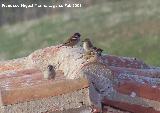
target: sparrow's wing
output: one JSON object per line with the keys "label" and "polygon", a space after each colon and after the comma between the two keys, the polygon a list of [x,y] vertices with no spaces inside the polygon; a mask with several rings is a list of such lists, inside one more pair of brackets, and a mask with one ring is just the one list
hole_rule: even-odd
{"label": "sparrow's wing", "polygon": [[71,38],[70,38],[64,43],[62,44],[64,45],[69,44],[71,42]]}
{"label": "sparrow's wing", "polygon": [[88,41],[89,46],[92,48],[93,48],[93,45],[91,41]]}
{"label": "sparrow's wing", "polygon": [[63,45],[66,45],[71,43],[72,42],[77,40],[77,38],[73,37],[69,38]]}

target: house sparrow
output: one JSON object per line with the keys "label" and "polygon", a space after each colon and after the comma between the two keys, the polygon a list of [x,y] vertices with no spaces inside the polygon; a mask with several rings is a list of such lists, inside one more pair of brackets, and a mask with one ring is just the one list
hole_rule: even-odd
{"label": "house sparrow", "polygon": [[51,65],[48,65],[48,66],[45,72],[44,73],[44,79],[54,79],[56,74],[55,70],[55,66]]}
{"label": "house sparrow", "polygon": [[97,50],[97,47],[95,47],[91,48],[95,51]]}
{"label": "house sparrow", "polygon": [[99,48],[98,47],[95,51],[98,56],[102,56],[101,55],[103,51],[103,49]]}
{"label": "house sparrow", "polygon": [[74,35],[69,38],[66,42],[61,45],[64,46],[71,46],[72,47],[76,45],[76,43],[77,45],[80,40],[81,34],[79,33],[75,33]]}
{"label": "house sparrow", "polygon": [[95,51],[93,52],[97,53],[98,57],[99,55],[100,57],[103,50],[100,48],[94,47],[90,40],[91,39],[86,38],[83,42],[82,40],[83,44],[83,47],[85,51]]}
{"label": "house sparrow", "polygon": [[83,47],[85,51],[89,51],[93,49],[93,45],[90,40],[91,39],[85,38],[87,39],[83,39],[85,40],[81,42],[83,42]]}

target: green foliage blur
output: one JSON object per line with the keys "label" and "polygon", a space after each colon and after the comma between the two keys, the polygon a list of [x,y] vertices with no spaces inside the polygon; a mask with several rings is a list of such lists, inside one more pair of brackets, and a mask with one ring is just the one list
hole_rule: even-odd
{"label": "green foliage blur", "polygon": [[3,60],[11,59],[26,56],[32,52],[38,49],[54,45],[61,43],[65,40],[75,32],[80,32],[82,35],[82,39],[86,38],[90,38],[96,46],[104,49],[106,54],[111,54],[123,56],[136,57],[141,59],[145,62],[151,65],[160,66],[160,15],[159,17],[160,9],[160,1],[158,0],[107,0],[104,2],[95,2],[90,5],[80,8],[64,11],[59,12],[54,14],[50,13],[37,18],[32,19],[23,21],[14,22],[11,24],[5,24],[0,27],[0,59]]}

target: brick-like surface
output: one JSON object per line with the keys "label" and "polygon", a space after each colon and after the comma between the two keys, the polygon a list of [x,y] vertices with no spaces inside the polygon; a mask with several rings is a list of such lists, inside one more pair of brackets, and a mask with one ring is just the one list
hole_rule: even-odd
{"label": "brick-like surface", "polygon": [[[23,69],[23,74],[18,76],[14,77],[0,79],[1,91],[1,105],[5,105],[12,104],[20,102],[29,101],[31,100],[43,98],[51,96],[56,96],[62,94],[63,94],[74,91],[74,90],[78,90],[82,88],[88,87],[87,81],[85,79],[69,80],[65,79],[65,77],[61,74],[63,73],[57,73],[55,80],[44,80],[43,78],[43,74],[40,72],[35,73],[31,74],[28,69],[28,73],[24,75],[22,75],[27,72],[24,70]],[[33,69],[29,70],[32,71],[33,71]],[[22,72],[18,72],[21,73],[22,73]]]}
{"label": "brick-like surface", "polygon": [[[61,111],[55,111],[57,112],[54,111],[49,111],[44,113],[91,113],[91,107],[88,106],[86,107],[87,106],[83,106],[79,108],[75,108],[67,110]],[[131,113],[129,112],[117,109],[114,108],[109,106],[105,106],[104,111],[103,109],[103,113]]]}
{"label": "brick-like surface", "polygon": [[26,57],[22,58],[6,61],[0,62],[0,74],[2,72],[15,70],[24,69],[27,61],[29,59]]}
{"label": "brick-like surface", "polygon": [[85,89],[78,90],[68,93],[56,96],[48,97],[40,99],[35,99],[31,101],[26,101],[22,103],[20,103],[4,106],[0,106],[0,113],[44,113],[48,111],[53,111],[53,113],[56,111],[62,111],[66,109],[78,108],[84,105],[85,106],[89,106],[88,100],[88,90],[87,88],[83,88]]}
{"label": "brick-like surface", "polygon": [[103,58],[104,62],[108,65],[110,66],[121,67],[131,68],[140,69],[149,69],[150,67],[142,61],[136,58],[122,57],[111,55],[104,55]]}
{"label": "brick-like surface", "polygon": [[120,74],[120,73],[124,73],[132,75],[136,75],[149,77],[156,78],[160,78],[160,69],[137,69],[131,68],[121,67],[117,67],[111,66],[109,67],[112,71],[114,76],[115,75]]}
{"label": "brick-like surface", "polygon": [[[94,64],[88,62],[81,57],[83,52],[82,48],[74,47],[76,48],[70,48],[64,47],[58,48],[58,46],[54,46],[46,48],[36,51],[27,57],[15,60],[8,61],[0,63],[0,103],[5,110],[12,110],[16,111],[17,107],[19,111],[25,109],[25,105],[28,105],[27,101],[40,106],[46,105],[44,104],[40,105],[38,102],[33,103],[38,99],[41,103],[45,98],[56,97],[61,98],[61,95],[66,95],[73,92],[86,88],[88,91],[88,81],[83,76],[81,72],[84,66],[88,66],[87,68],[92,71],[91,69],[93,68],[95,73],[99,73],[111,72],[111,74],[107,74],[107,78],[110,80],[114,87],[113,88],[117,94],[121,93],[118,97],[110,98],[105,98],[104,103],[106,105],[115,107],[119,109],[135,113],[160,113],[160,68],[153,68],[149,66],[142,61],[135,58],[121,57],[110,55],[105,55],[99,58],[95,63],[95,65],[99,66],[98,68],[93,66]],[[57,68],[57,72],[55,80],[43,80],[43,72],[48,64],[55,64]],[[28,106],[27,109],[31,109],[32,112],[34,107],[32,104],[29,108]],[[51,107],[47,107],[46,109],[41,111],[46,111]],[[67,106],[69,105],[67,101],[65,101]],[[63,110],[55,107],[54,109]],[[22,105],[23,109],[19,109]],[[73,106],[69,108],[74,108],[74,104]],[[62,104],[62,108],[64,107]]]}
{"label": "brick-like surface", "polygon": [[144,107],[139,105],[126,103],[125,102],[115,101],[110,100],[106,98],[105,98],[103,103],[106,105],[107,105],[123,110],[128,111],[132,113],[160,113],[160,111],[157,111],[150,107]]}
{"label": "brick-like surface", "polygon": [[122,84],[121,82],[117,88],[117,91],[121,93],[126,94],[131,96],[134,95],[139,97],[143,97],[144,98],[153,100],[158,101],[160,102],[160,87],[158,86],[151,86],[147,84],[141,84],[136,82],[130,81],[122,81]]}

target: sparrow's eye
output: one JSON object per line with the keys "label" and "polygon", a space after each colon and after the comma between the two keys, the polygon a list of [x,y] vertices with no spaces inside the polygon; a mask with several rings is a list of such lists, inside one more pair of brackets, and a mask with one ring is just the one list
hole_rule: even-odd
{"label": "sparrow's eye", "polygon": [[53,66],[52,65],[48,65],[48,69],[51,70],[53,69]]}

